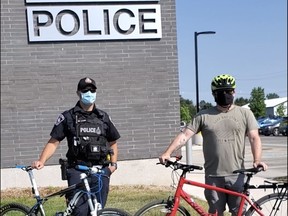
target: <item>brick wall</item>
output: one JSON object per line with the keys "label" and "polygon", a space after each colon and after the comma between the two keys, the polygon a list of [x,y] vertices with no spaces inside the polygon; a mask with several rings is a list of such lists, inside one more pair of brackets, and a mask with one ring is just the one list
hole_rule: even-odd
{"label": "brick wall", "polygon": [[[97,100],[97,106],[110,114],[121,135],[119,142],[119,160],[126,160],[158,157],[178,131],[179,125],[179,90],[175,6],[175,0],[160,1],[162,17],[162,39],[149,40],[101,41],[28,43],[24,1],[14,0],[1,0],[1,168],[12,167],[16,164],[30,164],[32,160],[36,159],[50,137],[49,135],[55,121],[60,113],[76,104],[78,98],[76,94],[76,87],[80,78],[89,76],[95,79],[98,87]],[[58,157],[64,157],[67,149],[65,140],[47,164],[58,164]]]}

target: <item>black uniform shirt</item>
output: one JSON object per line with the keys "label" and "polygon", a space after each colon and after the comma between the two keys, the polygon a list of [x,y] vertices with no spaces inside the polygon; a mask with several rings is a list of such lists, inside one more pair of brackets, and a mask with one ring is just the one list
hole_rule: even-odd
{"label": "black uniform shirt", "polygon": [[94,106],[94,108],[92,112],[88,112],[83,110],[80,105],[79,100],[75,106],[75,107],[60,114],[50,134],[52,138],[57,139],[55,140],[62,141],[65,137],[67,138],[68,146],[68,151],[66,155],[68,159],[75,159],[73,154],[71,146],[74,144],[74,139],[76,136],[75,121],[76,123],[76,114],[79,114],[83,116],[88,116],[93,115],[93,117],[101,119],[104,123],[106,131],[106,138],[108,142],[112,142],[117,140],[121,137],[118,131],[111,120],[108,114],[102,110],[98,109]]}

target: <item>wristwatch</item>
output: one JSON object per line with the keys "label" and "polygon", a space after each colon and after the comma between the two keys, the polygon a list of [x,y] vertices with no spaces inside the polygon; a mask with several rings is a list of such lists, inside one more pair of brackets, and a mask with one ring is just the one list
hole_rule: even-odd
{"label": "wristwatch", "polygon": [[111,162],[110,165],[115,167],[116,170],[117,168],[117,163],[115,162]]}

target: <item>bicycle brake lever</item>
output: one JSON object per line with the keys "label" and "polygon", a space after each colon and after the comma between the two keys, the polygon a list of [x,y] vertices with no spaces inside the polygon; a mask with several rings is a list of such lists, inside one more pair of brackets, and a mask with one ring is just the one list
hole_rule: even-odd
{"label": "bicycle brake lever", "polygon": [[180,161],[181,160],[183,156],[181,155],[177,155],[179,156],[175,156],[176,160],[176,161]]}

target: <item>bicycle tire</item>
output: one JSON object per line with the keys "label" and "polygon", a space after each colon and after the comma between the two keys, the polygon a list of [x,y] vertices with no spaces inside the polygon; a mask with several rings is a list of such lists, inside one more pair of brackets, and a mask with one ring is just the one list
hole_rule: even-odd
{"label": "bicycle tire", "polygon": [[130,216],[130,214],[123,210],[115,208],[105,208],[103,209],[98,211],[97,214],[97,215],[102,216]]}
{"label": "bicycle tire", "polygon": [[[135,216],[156,216],[167,215],[170,211],[172,202],[169,202],[169,203],[165,200],[158,200],[147,204],[135,213]],[[177,210],[176,216],[182,215],[183,216],[190,216],[189,211],[188,213],[187,209],[180,205],[179,206]]]}
{"label": "bicycle tire", "polygon": [[[265,196],[256,201],[257,205],[261,211],[262,212],[263,212],[265,216],[268,215],[287,216],[287,201],[288,197],[287,193],[283,194],[278,193],[274,193]],[[245,215],[247,216],[251,216],[255,213],[257,216],[257,213],[253,207],[250,207]],[[278,204],[279,204],[279,197],[282,197],[282,201],[281,202],[279,207],[275,209],[272,207]]]}
{"label": "bicycle tire", "polygon": [[9,215],[18,216],[23,216],[28,214],[29,212],[29,207],[22,204],[16,203],[10,203],[1,207],[0,212],[0,216],[11,216]]}

